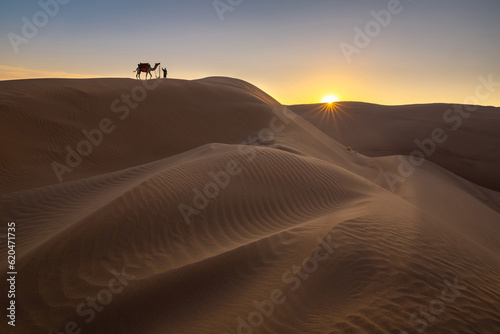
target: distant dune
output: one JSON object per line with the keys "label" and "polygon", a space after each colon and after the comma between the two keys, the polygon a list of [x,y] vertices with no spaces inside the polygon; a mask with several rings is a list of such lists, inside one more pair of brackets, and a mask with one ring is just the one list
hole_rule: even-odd
{"label": "distant dune", "polygon": [[[427,159],[473,182],[500,192],[500,132],[500,108],[442,104],[389,106],[355,102],[339,102],[328,119],[324,117],[325,112],[322,104],[290,106],[290,109],[307,120],[340,143],[351,146],[359,152],[367,156],[410,155],[412,151],[418,150],[424,153]],[[434,149],[430,141],[434,129],[443,129],[445,142],[436,144]]]}
{"label": "distant dune", "polygon": [[[1,321],[1,333],[115,333],[120,334],[205,333],[500,333],[500,200],[499,155],[500,113],[498,108],[481,107],[454,130],[458,120],[447,122],[442,118],[450,105],[422,105],[391,107],[357,103],[338,103],[336,116],[313,105],[285,107],[257,87],[237,79],[217,77],[191,81],[173,79],[144,82],[128,79],[43,79],[0,82],[0,198],[2,233],[7,231],[6,222],[16,223],[16,329]],[[448,136],[425,161],[409,157],[418,141],[431,138],[436,127],[444,129],[436,138]],[[8,273],[6,241],[1,240],[1,270]],[[1,307],[8,307],[4,296]]]}

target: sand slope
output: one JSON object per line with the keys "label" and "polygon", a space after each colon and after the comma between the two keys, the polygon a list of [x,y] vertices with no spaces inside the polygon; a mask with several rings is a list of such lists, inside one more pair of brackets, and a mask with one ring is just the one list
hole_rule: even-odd
{"label": "sand slope", "polygon": [[[477,184],[500,191],[500,178],[497,171],[500,170],[500,108],[443,104],[388,106],[356,102],[340,102],[325,113],[324,104],[290,106],[291,110],[310,122],[337,141],[356,150],[361,153],[370,156],[383,156],[399,154],[408,155],[415,150],[424,153],[427,159]],[[429,140],[433,137],[434,129],[442,129],[444,134],[440,136],[444,141],[433,146]]]}
{"label": "sand slope", "polygon": [[[243,81],[227,78],[209,78],[195,81],[163,80],[133,107],[122,121],[111,105],[123,95],[143,92],[141,83],[130,79],[36,80],[0,82],[1,180],[1,220],[17,222],[17,322],[15,330],[1,322],[2,333],[58,333],[74,326],[86,333],[416,333],[500,333],[500,193],[477,185],[429,161],[402,182],[389,186],[385,174],[398,172],[401,157],[390,154],[370,158],[350,151],[333,139],[331,127],[324,132],[288,110],[259,89]],[[65,161],[65,145],[75,146],[85,137],[81,130],[97,128],[104,117],[116,126],[60,183],[50,164]],[[473,156],[491,171],[498,156],[485,148]],[[487,134],[476,131],[473,140],[489,142],[495,122],[476,120],[489,129]],[[447,162],[458,164],[471,157],[466,149],[457,157],[450,153]],[[495,190],[496,176],[486,174],[480,183]],[[1,242],[1,265],[6,273],[6,246]],[[398,151],[400,141],[386,142],[388,152]],[[425,118],[412,120],[416,129],[426,123]],[[349,128],[339,128],[340,136],[348,136]],[[419,106],[424,115],[430,106]]]}

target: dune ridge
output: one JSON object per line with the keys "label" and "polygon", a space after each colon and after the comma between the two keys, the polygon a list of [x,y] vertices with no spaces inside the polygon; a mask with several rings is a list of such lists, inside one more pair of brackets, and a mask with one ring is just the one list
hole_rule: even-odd
{"label": "dune ridge", "polygon": [[[23,333],[60,333],[69,322],[85,333],[395,333],[495,333],[500,331],[500,194],[495,190],[497,177],[491,173],[497,163],[491,148],[497,123],[479,115],[473,126],[488,126],[488,132],[474,131],[467,139],[487,142],[480,151],[465,149],[456,156],[458,141],[450,142],[447,164],[427,160],[409,177],[391,187],[385,176],[387,172],[398,173],[400,144],[411,136],[405,133],[400,142],[372,124],[373,134],[345,125],[322,127],[317,118],[306,116],[310,107],[285,107],[257,87],[237,79],[217,77],[191,81],[170,79],[149,82],[157,87],[148,91],[141,81],[126,79],[43,79],[0,82],[0,130],[2,134],[0,173],[2,181],[0,203],[2,220],[17,222],[17,330]],[[82,129],[96,129],[105,117],[116,127],[60,182],[50,164],[64,161],[66,145],[74,147],[85,138]],[[431,106],[408,106],[399,111],[399,118],[414,125],[415,133],[424,133],[437,123]],[[380,123],[398,123],[391,108],[349,103],[341,104],[363,128],[369,121],[357,115],[380,113]],[[147,94],[134,108],[121,100],[123,95],[141,91]],[[352,147],[367,143],[358,153],[346,150],[345,138],[354,139],[352,131],[359,137]],[[481,169],[460,167],[462,160],[480,160]],[[7,271],[5,242],[0,244],[2,269]],[[369,150],[384,140],[386,155]],[[120,120],[127,105],[129,115]],[[2,331],[11,329],[2,321]],[[447,168],[454,160],[458,167]]]}

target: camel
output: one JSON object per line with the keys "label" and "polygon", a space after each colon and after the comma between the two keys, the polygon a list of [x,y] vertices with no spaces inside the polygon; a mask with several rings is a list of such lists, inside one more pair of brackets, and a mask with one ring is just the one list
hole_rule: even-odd
{"label": "camel", "polygon": [[149,74],[151,79],[152,77],[152,73],[151,75],[152,70],[154,72],[160,64],[161,63],[155,63],[155,65],[152,69],[149,63],[147,67],[142,67],[140,63],[138,66],[133,72],[137,72],[136,77],[136,78],[140,80],[140,76],[141,72],[146,72],[146,81],[148,73]]}

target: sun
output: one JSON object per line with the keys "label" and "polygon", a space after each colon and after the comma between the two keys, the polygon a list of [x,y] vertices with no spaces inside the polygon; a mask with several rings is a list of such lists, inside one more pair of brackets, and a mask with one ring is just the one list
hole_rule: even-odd
{"label": "sun", "polygon": [[326,103],[331,104],[339,101],[339,100],[336,96],[330,95],[323,97],[322,103]]}

